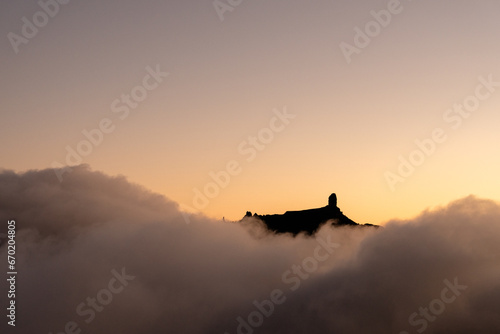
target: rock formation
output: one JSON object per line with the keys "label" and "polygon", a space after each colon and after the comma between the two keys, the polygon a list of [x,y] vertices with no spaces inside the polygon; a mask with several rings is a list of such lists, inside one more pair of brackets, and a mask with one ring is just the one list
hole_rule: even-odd
{"label": "rock formation", "polygon": [[270,231],[277,233],[289,233],[296,235],[302,232],[312,236],[321,226],[329,221],[335,226],[349,225],[356,226],[361,226],[344,215],[337,205],[337,197],[335,193],[332,193],[328,200],[328,205],[324,207],[299,211],[288,211],[283,214],[265,215],[252,214],[249,210],[241,221],[244,221],[252,217],[260,219]]}

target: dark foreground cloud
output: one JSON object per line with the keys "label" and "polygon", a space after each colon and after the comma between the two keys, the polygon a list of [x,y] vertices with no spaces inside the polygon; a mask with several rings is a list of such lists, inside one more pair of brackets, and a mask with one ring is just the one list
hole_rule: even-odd
{"label": "dark foreground cloud", "polygon": [[[0,215],[4,234],[8,219],[15,219],[17,232],[16,327],[8,330],[17,333],[272,333],[494,333],[500,331],[500,207],[496,202],[469,197],[456,201],[445,207],[426,212],[412,220],[391,222],[381,229],[337,228],[323,227],[316,238],[266,235],[256,232],[257,227],[244,226],[212,220],[203,216],[190,216],[190,225],[186,222],[176,203],[130,183],[121,177],[109,177],[80,165],[60,183],[52,170],[34,171],[22,174],[5,171],[0,174]],[[2,309],[6,310],[7,283],[1,280]],[[4,239],[0,248],[0,260],[6,263],[7,251]],[[7,318],[3,314],[1,328],[7,328]]]}

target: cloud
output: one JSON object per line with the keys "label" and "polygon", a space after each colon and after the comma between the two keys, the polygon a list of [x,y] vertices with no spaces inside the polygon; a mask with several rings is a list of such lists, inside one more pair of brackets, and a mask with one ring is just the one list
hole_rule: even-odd
{"label": "cloud", "polygon": [[[420,330],[430,333],[490,333],[499,329],[500,299],[500,207],[496,202],[469,197],[456,201],[445,207],[425,212],[411,220],[390,222],[382,229],[322,227],[317,238],[268,235],[255,237],[255,227],[213,220],[201,215],[191,216],[191,224],[186,224],[177,204],[128,181],[123,177],[112,177],[79,165],[60,183],[52,170],[32,171],[22,174],[6,171],[0,173],[0,215],[3,221],[15,218],[17,231],[17,319],[15,331],[19,333],[60,333],[71,321],[84,333],[120,332],[124,334],[168,332],[195,333],[322,333],[327,332],[350,333],[416,333]],[[443,289],[456,281],[466,288],[450,303],[440,302]],[[116,277],[123,274],[130,278],[124,286]],[[428,320],[419,313],[432,305]],[[0,257],[6,259],[7,248],[2,243]],[[0,285],[1,292],[8,289],[4,280]],[[449,302],[453,296],[449,290],[444,295]],[[414,324],[410,324],[409,317],[415,313]]]}

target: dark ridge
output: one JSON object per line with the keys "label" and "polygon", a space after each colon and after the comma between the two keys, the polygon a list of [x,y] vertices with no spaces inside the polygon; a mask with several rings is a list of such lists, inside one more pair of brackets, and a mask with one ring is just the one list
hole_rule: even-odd
{"label": "dark ridge", "polygon": [[304,233],[308,235],[312,235],[318,231],[321,226],[330,221],[333,226],[370,226],[379,227],[371,224],[361,225],[357,223],[345,216],[337,205],[337,196],[333,192],[328,199],[328,205],[324,207],[299,211],[288,211],[283,214],[264,215],[252,214],[249,210],[241,221],[243,222],[252,218],[256,218],[262,221],[269,231],[276,233],[292,233],[294,236],[300,233]]}

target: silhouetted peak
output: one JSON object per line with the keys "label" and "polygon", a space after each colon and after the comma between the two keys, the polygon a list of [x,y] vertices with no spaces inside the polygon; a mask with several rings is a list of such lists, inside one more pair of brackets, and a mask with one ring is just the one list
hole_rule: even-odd
{"label": "silhouetted peak", "polygon": [[328,206],[333,207],[337,207],[337,197],[335,193],[332,193],[329,197],[328,202]]}
{"label": "silhouetted peak", "polygon": [[[328,205],[320,208],[310,209],[298,211],[287,211],[283,214],[261,215],[254,213],[253,217],[262,220],[268,230],[278,233],[291,233],[294,235],[303,232],[309,235],[313,234],[324,224],[328,221],[332,221],[331,225],[338,226],[348,225],[357,226],[364,226],[358,224],[345,216],[337,205],[337,197],[335,193],[332,193],[328,199]],[[248,211],[242,220],[252,217],[252,213]]]}

